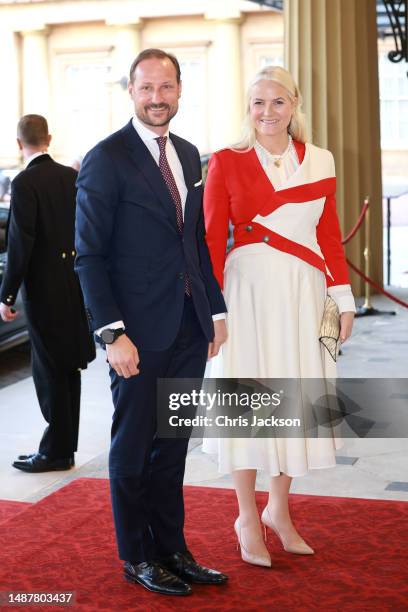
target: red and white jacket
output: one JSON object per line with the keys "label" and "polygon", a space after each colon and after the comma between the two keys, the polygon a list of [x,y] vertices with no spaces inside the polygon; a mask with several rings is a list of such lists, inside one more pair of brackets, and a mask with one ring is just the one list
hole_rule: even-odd
{"label": "red and white jacket", "polygon": [[[300,166],[277,190],[273,186],[259,160],[254,147],[246,152],[238,152],[231,149],[224,149],[213,154],[210,160],[205,188],[204,203],[207,242],[215,275],[222,289],[229,225],[230,220],[234,227],[234,249],[247,244],[261,242],[300,258],[325,273],[328,287],[349,285],[348,269],[342,244],[335,197],[336,187],[334,160],[330,152],[310,144],[294,141]],[[340,309],[354,309],[352,296],[346,307]]]}

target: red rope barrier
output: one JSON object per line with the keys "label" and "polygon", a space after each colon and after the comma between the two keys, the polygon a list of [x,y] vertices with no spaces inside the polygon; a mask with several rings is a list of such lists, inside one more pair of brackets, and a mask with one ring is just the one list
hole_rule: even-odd
{"label": "red rope barrier", "polygon": [[365,199],[364,204],[356,224],[355,226],[350,232],[342,241],[343,245],[348,243],[355,235],[359,229],[364,219],[364,218],[369,206],[369,200]]}
{"label": "red rope barrier", "polygon": [[[360,270],[347,258],[346,259],[348,264],[354,272],[360,276],[366,282],[376,289],[379,292],[384,295],[391,300],[395,302],[403,307],[408,308],[408,304],[384,290],[383,288],[368,277]],[[342,240],[342,244],[347,244],[355,235],[361,226],[367,211],[369,207],[369,200],[367,197],[364,201],[364,204],[360,214],[355,226],[348,235]]]}
{"label": "red rope barrier", "polygon": [[347,257],[346,260],[351,269],[378,291],[393,301],[406,308],[408,308],[408,303],[406,303],[386,291],[380,286],[368,277],[351,262]]}

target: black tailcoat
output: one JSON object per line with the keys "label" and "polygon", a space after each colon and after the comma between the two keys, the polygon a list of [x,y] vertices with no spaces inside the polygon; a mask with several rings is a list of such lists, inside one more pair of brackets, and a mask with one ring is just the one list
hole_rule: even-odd
{"label": "black tailcoat", "polygon": [[84,368],[94,357],[94,344],[89,332],[80,286],[74,269],[75,251],[74,243],[76,194],[75,182],[77,175],[75,170],[55,162],[47,153],[34,159],[14,180],[12,184],[10,216],[7,239],[8,248],[7,265],[1,287],[0,300],[6,304],[13,305],[21,285],[30,328],[34,328],[41,337],[46,348],[56,365],[67,369]]}
{"label": "black tailcoat", "polygon": [[80,287],[74,268],[75,252],[74,243],[76,195],[76,171],[53,161],[47,153],[35,158],[12,182],[11,207],[7,237],[7,265],[0,292],[0,301],[12,307],[21,285],[32,347],[32,363],[33,379],[42,413],[48,424],[39,445],[39,452],[53,459],[72,457],[77,448],[79,425],[80,401],[80,372],[95,356],[95,346],[89,330]]}

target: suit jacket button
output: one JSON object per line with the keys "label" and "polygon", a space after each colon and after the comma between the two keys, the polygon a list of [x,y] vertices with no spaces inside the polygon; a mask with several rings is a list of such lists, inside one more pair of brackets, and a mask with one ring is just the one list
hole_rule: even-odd
{"label": "suit jacket button", "polygon": [[253,227],[250,225],[249,225],[245,227],[246,231],[252,231]]}
{"label": "suit jacket button", "polygon": [[183,280],[184,278],[184,273],[180,272],[178,276],[180,280]]}
{"label": "suit jacket button", "polygon": [[72,256],[74,257],[76,253],[75,254],[75,250],[74,249],[71,253]]}
{"label": "suit jacket button", "polygon": [[267,243],[268,241],[269,243],[269,236],[264,236],[263,239],[263,241]]}
{"label": "suit jacket button", "polygon": [[65,259],[66,258],[66,254],[64,251],[62,254],[62,258]]}

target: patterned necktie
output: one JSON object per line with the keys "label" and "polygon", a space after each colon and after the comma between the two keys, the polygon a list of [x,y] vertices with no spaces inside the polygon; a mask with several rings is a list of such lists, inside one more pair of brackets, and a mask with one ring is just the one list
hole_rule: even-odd
{"label": "patterned necktie", "polygon": [[[165,150],[167,140],[167,136],[162,136],[155,139],[158,144],[160,153],[159,160],[159,168],[167,186],[175,206],[176,210],[176,217],[178,230],[181,236],[182,235],[184,226],[182,206],[180,194],[173,174],[168,162]],[[189,296],[191,296],[191,288],[189,279],[187,274],[184,275],[185,283],[185,293]]]}

